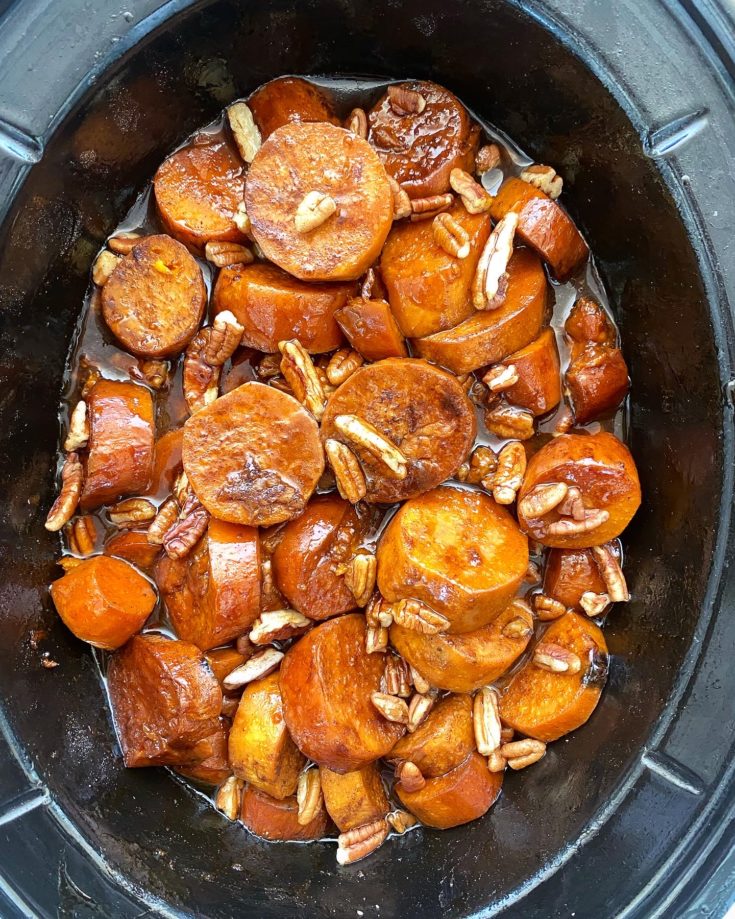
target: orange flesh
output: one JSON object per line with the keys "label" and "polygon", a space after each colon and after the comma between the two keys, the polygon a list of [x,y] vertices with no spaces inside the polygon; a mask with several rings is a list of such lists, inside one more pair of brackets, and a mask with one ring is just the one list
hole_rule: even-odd
{"label": "orange flesh", "polygon": [[335,772],[323,766],[319,767],[322,790],[327,811],[341,832],[346,832],[357,827],[373,822],[386,816],[390,808],[378,769],[374,764],[369,764],[362,769],[342,774]]}
{"label": "orange flesh", "polygon": [[524,348],[510,355],[501,362],[505,365],[514,366],[519,378],[518,382],[503,392],[504,398],[510,403],[529,410],[535,415],[542,415],[554,409],[559,404],[561,397],[560,360],[554,331],[546,327],[536,339]]}
{"label": "orange flesh", "polygon": [[329,820],[326,811],[322,808],[308,825],[298,824],[298,804],[295,795],[279,800],[249,785],[244,790],[241,807],[241,819],[245,826],[254,834],[268,840],[292,841],[319,839],[325,836]]}
{"label": "orange flesh", "polygon": [[466,694],[448,696],[440,700],[433,708],[424,722],[411,734],[407,734],[393,747],[389,758],[398,762],[409,761],[415,764],[425,778],[432,778],[449,772],[466,760],[475,749],[472,710],[472,697]]}
{"label": "orange flesh", "polygon": [[408,356],[405,340],[402,335],[388,304],[385,300],[367,300],[360,298],[351,298],[347,304],[335,313],[335,317],[351,346],[368,361],[376,361],[392,357],[404,357]]}

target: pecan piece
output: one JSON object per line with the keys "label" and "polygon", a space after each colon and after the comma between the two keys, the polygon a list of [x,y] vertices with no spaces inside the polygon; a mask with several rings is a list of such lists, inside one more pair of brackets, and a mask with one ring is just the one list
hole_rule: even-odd
{"label": "pecan piece", "polygon": [[441,213],[433,218],[432,231],[434,240],[437,245],[450,255],[459,259],[467,258],[471,252],[469,235],[459,223],[448,213]]}
{"label": "pecan piece", "polygon": [[275,670],[280,664],[285,654],[271,646],[256,653],[248,660],[231,671],[222,681],[223,688],[228,691],[236,690],[255,680],[266,676]]}
{"label": "pecan piece", "polygon": [[240,812],[241,800],[244,782],[232,774],[218,789],[215,796],[215,807],[225,816],[231,821],[237,820]]}
{"label": "pecan piece", "polygon": [[404,479],[407,474],[407,461],[405,456],[393,442],[378,431],[373,425],[356,415],[337,415],[334,424],[339,433],[359,450],[365,450],[372,457],[380,461],[384,467],[386,474],[397,479]]}
{"label": "pecan piece", "polygon": [[411,696],[411,684],[408,665],[401,657],[391,654],[386,657],[383,675],[381,682],[381,690],[389,695],[407,698]]}
{"label": "pecan piece", "polygon": [[393,197],[393,220],[395,221],[409,217],[412,213],[412,203],[407,193],[399,183],[392,176],[388,176],[388,178]]}
{"label": "pecan piece", "polygon": [[447,631],[450,624],[448,619],[442,614],[436,612],[422,602],[415,599],[404,599],[390,605],[390,610],[394,621],[404,628],[424,634],[431,635]]}
{"label": "pecan piece", "polygon": [[281,372],[293,391],[295,396],[314,416],[318,420],[322,418],[326,398],[324,390],[311,357],[298,340],[280,341],[277,345],[282,355],[281,366]]}
{"label": "pecan piece", "polygon": [[339,865],[346,865],[351,864],[369,855],[380,847],[387,837],[388,833],[388,824],[386,819],[382,818],[369,824],[364,825],[339,835],[338,840],[337,860]]}
{"label": "pecan piece", "polygon": [[528,440],[535,434],[534,421],[534,416],[529,412],[503,403],[499,403],[485,412],[485,425],[492,433],[501,438],[512,438],[518,440]]}
{"label": "pecan piece", "polygon": [[501,159],[501,154],[500,149],[497,144],[492,143],[483,146],[478,150],[475,161],[475,168],[478,174],[482,174],[498,167]]}
{"label": "pecan piece", "polygon": [[519,376],[516,368],[514,364],[504,365],[500,364],[493,367],[483,376],[482,381],[493,393],[500,393],[514,386],[519,380]]}
{"label": "pecan piece", "polygon": [[295,228],[298,233],[305,234],[319,227],[336,212],[337,206],[334,198],[327,194],[314,190],[307,193],[297,207],[294,219]]}
{"label": "pecan piece", "polygon": [[477,310],[494,309],[501,305],[505,297],[505,288],[507,284],[507,266],[513,252],[513,242],[519,219],[515,212],[509,211],[496,225],[489,237],[478,262],[472,285],[472,302]]}
{"label": "pecan piece", "polygon": [[266,354],[260,359],[255,369],[257,375],[260,379],[269,380],[279,376],[280,374],[280,366],[282,358],[279,352],[278,353]]}
{"label": "pecan piece", "polygon": [[[521,617],[517,617],[510,620],[502,629],[502,634],[506,637],[511,639],[524,638],[532,634],[533,628]],[[516,599],[514,602],[516,606],[523,604],[528,610],[530,615],[530,608],[522,601]]]}
{"label": "pecan piece", "polygon": [[288,609],[265,611],[253,622],[248,638],[255,645],[265,645],[275,641],[282,641],[304,633],[313,625],[312,621],[297,611]]}
{"label": "pecan piece", "polygon": [[177,502],[172,496],[164,501],[147,530],[147,540],[150,545],[162,545],[166,534],[177,521],[179,513],[179,507]]}
{"label": "pecan piece", "polygon": [[421,114],[424,110],[426,106],[426,99],[422,94],[401,84],[392,85],[387,88],[387,94],[390,106],[394,113],[400,116],[404,116],[410,114]]}
{"label": "pecan piece", "polygon": [[610,597],[605,593],[597,593],[590,591],[585,591],[581,596],[579,603],[586,615],[592,618],[602,615],[605,610],[610,603]]}
{"label": "pecan piece", "polygon": [[503,772],[507,766],[507,762],[504,756],[501,754],[499,749],[495,749],[488,755],[488,768],[491,773],[496,773]]}
{"label": "pecan piece", "polygon": [[215,318],[203,351],[203,359],[211,366],[218,367],[224,364],[234,353],[241,341],[244,329],[231,311],[225,310],[218,314]]}
{"label": "pecan piece", "polygon": [[90,516],[82,516],[74,519],[65,526],[69,549],[76,555],[85,556],[92,554],[95,548],[97,536],[95,519]]}
{"label": "pecan piece", "polygon": [[111,276],[120,261],[119,257],[105,249],[101,251],[93,263],[92,272],[92,279],[94,284],[100,287],[104,286]]}
{"label": "pecan piece", "polygon": [[551,536],[573,536],[589,532],[599,527],[609,519],[609,512],[606,510],[592,509],[586,509],[583,520],[577,520],[565,518],[549,523],[546,527],[547,534]]}
{"label": "pecan piece", "polygon": [[135,526],[152,521],[157,515],[157,509],[150,501],[144,498],[130,498],[119,502],[109,508],[108,515],[111,523],[122,528]]}
{"label": "pecan piece", "polygon": [[298,814],[297,819],[299,825],[305,826],[312,822],[322,808],[323,798],[319,768],[310,768],[300,774],[298,782],[297,791]]}
{"label": "pecan piece", "polygon": [[591,549],[599,572],[605,584],[608,597],[611,602],[626,602],[630,600],[630,596],[624,574],[616,557],[607,546],[596,546]]}
{"label": "pecan piece", "polygon": [[461,198],[465,209],[472,214],[478,214],[488,211],[494,200],[479,183],[465,170],[458,168],[453,168],[450,173],[450,184],[452,188]]}
{"label": "pecan piece", "polygon": [[406,811],[401,809],[396,809],[387,815],[387,820],[392,828],[397,834],[402,835],[414,826],[418,825],[418,821],[413,815]]}
{"label": "pecan piece", "polygon": [[555,673],[564,673],[575,674],[581,670],[581,661],[576,654],[561,646],[552,642],[541,642],[535,648],[532,659],[534,664],[542,669]]}
{"label": "pecan piece", "polygon": [[227,114],[229,125],[236,144],[242,158],[247,163],[251,163],[262,143],[260,132],[255,123],[249,106],[243,102],[238,102],[228,107]]}
{"label": "pecan piece", "polygon": [[552,436],[556,437],[566,433],[574,426],[574,416],[569,406],[564,405],[559,414],[556,421]]}
{"label": "pecan piece", "polygon": [[526,518],[541,518],[560,505],[567,495],[568,489],[567,485],[562,482],[536,485],[519,503],[519,510]]}
{"label": "pecan piece", "polygon": [[71,414],[68,432],[64,442],[64,450],[68,452],[73,452],[85,446],[88,441],[90,432],[87,409],[87,403],[83,400],[78,401]]}
{"label": "pecan piece", "polygon": [[355,454],[345,445],[333,439],[328,439],[325,444],[325,452],[328,460],[334,472],[337,488],[341,497],[353,504],[365,497],[367,489],[366,480]]}
{"label": "pecan piece", "polygon": [[389,637],[388,629],[382,626],[368,626],[366,633],[366,654],[380,653],[384,653],[387,649]]}
{"label": "pecan piece", "polygon": [[453,203],[454,199],[451,193],[446,193],[420,198],[411,199],[411,221],[416,221],[433,218],[450,207]]}
{"label": "pecan piece", "polygon": [[519,441],[513,441],[502,448],[498,456],[498,463],[497,468],[490,481],[483,479],[482,483],[484,487],[491,489],[495,501],[500,504],[507,505],[512,504],[522,484],[527,462],[525,449]]}
{"label": "pecan piece", "polygon": [[540,760],[546,754],[546,745],[544,742],[529,738],[522,740],[509,742],[502,745],[500,749],[500,754],[507,760],[507,764],[514,770],[522,769]]}
{"label": "pecan piece", "polygon": [[488,756],[500,747],[501,741],[501,726],[498,703],[498,695],[496,690],[490,687],[484,687],[476,693],[473,702],[473,727],[477,750],[482,756]]}
{"label": "pecan piece", "polygon": [[571,517],[575,520],[583,520],[585,516],[585,509],[580,489],[575,486],[570,486],[564,499],[557,508],[558,513],[563,516],[567,516]]}
{"label": "pecan piece", "polygon": [[64,525],[70,521],[76,511],[81,493],[83,481],[83,467],[76,452],[67,454],[61,473],[61,489],[48,514],[45,524],[45,528],[53,533],[61,530]]}
{"label": "pecan piece", "polygon": [[495,453],[491,448],[484,446],[479,446],[472,452],[469,463],[463,463],[457,473],[457,479],[461,482],[465,482],[471,484],[478,484],[484,479],[494,473],[497,467],[498,459]]}
{"label": "pecan piece", "polygon": [[355,372],[364,362],[363,356],[356,351],[347,348],[343,348],[335,352],[330,359],[325,369],[326,377],[329,383],[333,386],[339,386]]}
{"label": "pecan piece", "polygon": [[526,168],[520,174],[520,179],[525,182],[541,190],[552,199],[556,199],[560,196],[563,186],[563,180],[552,167],[540,164],[536,164]]}
{"label": "pecan piece", "polygon": [[433,707],[435,700],[433,696],[417,692],[411,698],[408,708],[408,717],[407,728],[409,733],[413,733],[424,721]]}
{"label": "pecan piece", "polygon": [[405,791],[410,793],[421,790],[426,785],[426,780],[417,766],[412,761],[404,761],[397,766],[396,771],[396,779]]}
{"label": "pecan piece", "polygon": [[248,216],[244,202],[240,202],[233,219],[235,224],[242,234],[249,236],[251,234],[252,228],[251,222]]}
{"label": "pecan piece", "polygon": [[345,125],[348,130],[357,136],[363,139],[367,139],[368,129],[368,125],[366,113],[363,109],[358,107],[353,109],[350,113],[348,117]]}
{"label": "pecan piece", "polygon": [[107,240],[107,247],[114,253],[121,255],[126,255],[130,253],[134,247],[140,243],[145,237],[138,233],[132,232],[123,232]]}
{"label": "pecan piece", "polygon": [[144,382],[151,388],[157,391],[162,390],[168,383],[170,366],[167,360],[139,360],[135,375]]}
{"label": "pecan piece", "polygon": [[377,567],[376,555],[363,551],[356,554],[349,562],[344,577],[345,583],[355,599],[357,606],[364,607],[372,596],[375,586]]}
{"label": "pecan piece", "polygon": [[217,241],[208,241],[205,246],[205,259],[217,267],[222,268],[238,264],[251,264],[254,260],[253,252],[245,246],[237,243]]}
{"label": "pecan piece", "polygon": [[207,527],[210,515],[196,497],[192,494],[186,501],[181,511],[180,517],[168,530],[164,535],[162,543],[165,551],[170,558],[182,558],[187,555],[203,535]]}
{"label": "pecan piece", "polygon": [[212,331],[211,327],[202,330],[195,336],[187,347],[183,362],[182,381],[184,398],[191,415],[215,401],[218,396],[219,389],[220,367],[214,367],[206,361],[204,356]]}
{"label": "pecan piece", "polygon": [[542,593],[537,593],[532,598],[533,605],[538,617],[542,621],[551,621],[559,618],[567,612],[567,608],[563,603],[549,596]]}
{"label": "pecan piece", "polygon": [[424,695],[429,693],[431,689],[431,684],[411,665],[409,665],[409,671],[410,677],[416,692]]}

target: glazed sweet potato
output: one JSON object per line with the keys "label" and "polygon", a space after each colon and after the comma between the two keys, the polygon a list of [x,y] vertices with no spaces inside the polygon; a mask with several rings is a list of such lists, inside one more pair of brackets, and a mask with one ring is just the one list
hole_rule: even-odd
{"label": "glazed sweet potato", "polygon": [[444,775],[463,763],[476,748],[473,727],[473,705],[471,695],[449,695],[438,701],[425,720],[414,732],[401,738],[390,753],[388,759],[394,762],[409,761],[415,764],[426,779]]}
{"label": "glazed sweet potato", "polygon": [[485,814],[499,796],[502,784],[503,773],[490,773],[484,758],[474,751],[462,763],[446,774],[428,780],[419,791],[409,792],[397,785],[397,794],[403,805],[425,825],[441,829],[446,829],[469,822]]}
{"label": "glazed sweet potato", "polygon": [[500,361],[532,342],[540,333],[547,309],[547,280],[541,263],[531,250],[520,248],[514,252],[508,265],[508,281],[505,299],[497,309],[479,311],[451,329],[412,341],[416,354],[441,365],[458,374],[463,374]]}
{"label": "glazed sweet potato", "polygon": [[217,730],[207,739],[211,745],[212,751],[210,755],[200,763],[193,765],[177,767],[176,771],[182,775],[200,783],[210,785],[218,785],[225,781],[231,774],[228,758],[228,745],[229,723],[226,719],[220,717]]}
{"label": "glazed sweet potato", "polygon": [[576,423],[582,424],[609,414],[618,408],[627,394],[629,386],[628,368],[620,350],[616,347],[590,344],[573,358],[565,374],[565,380],[571,399]]}
{"label": "glazed sweet potato", "polygon": [[342,833],[386,817],[390,808],[384,787],[377,766],[372,763],[360,769],[342,774],[335,772],[324,766],[319,767],[320,777],[325,806],[329,815]]}
{"label": "glazed sweet potato", "polygon": [[280,677],[277,671],[267,676],[248,684],[241,698],[229,736],[229,759],[233,773],[258,789],[278,799],[283,799],[295,793],[297,787],[299,774],[305,763],[305,759],[292,740],[283,717],[282,697],[279,685]]}
{"label": "glazed sweet potato", "polygon": [[335,318],[352,348],[357,351],[368,361],[376,361],[392,357],[407,357],[408,353],[405,342],[387,301],[380,299],[366,299],[354,297],[335,313]]}
{"label": "glazed sweet potato", "polygon": [[281,665],[281,688],[286,723],[299,749],[316,762],[340,773],[357,770],[388,753],[405,730],[405,726],[385,720],[371,702],[371,693],[379,691],[384,667],[383,655],[365,652],[366,629],[364,616],[357,614],[348,614],[323,623],[310,631],[289,649]]}
{"label": "glazed sweet potato", "polygon": [[170,495],[176,478],[182,470],[182,458],[183,428],[179,428],[167,432],[155,440],[153,470],[149,486],[144,493],[148,496],[162,500]]}
{"label": "glazed sweet potato", "polygon": [[[591,551],[583,549],[554,549],[549,552],[544,569],[543,592],[562,603],[569,608],[580,608],[580,599],[585,592],[604,593],[606,589]],[[608,546],[618,555],[617,545],[612,543]]]}
{"label": "glazed sweet potato", "polygon": [[136,635],[120,650],[112,656],[108,669],[108,691],[125,764],[129,767],[164,765],[180,766],[200,763],[212,754],[211,737],[218,731],[223,692],[199,649],[187,642],[173,640],[157,634]]}
{"label": "glazed sweet potato", "polygon": [[325,836],[329,822],[326,810],[322,808],[308,825],[299,825],[298,820],[298,803],[295,795],[278,800],[251,786],[245,788],[242,799],[241,810],[241,821],[254,834],[268,840],[291,841],[302,841],[319,839]]}
{"label": "glazed sweet potato", "polygon": [[204,656],[220,684],[222,684],[224,678],[236,668],[246,661],[246,656],[237,651],[236,647],[225,647],[207,651]]}
{"label": "glazed sweet potato", "polygon": [[478,261],[491,230],[490,214],[470,214],[461,203],[457,203],[447,212],[469,235],[470,254],[461,260],[450,254],[435,242],[432,221],[399,222],[394,225],[382,251],[380,266],[392,312],[403,334],[408,337],[418,338],[452,328],[475,313],[471,297],[471,288]]}
{"label": "glazed sweet potato", "polygon": [[509,669],[525,650],[533,632],[533,618],[526,604],[513,601],[491,624],[476,631],[459,634],[442,633],[430,637],[394,624],[390,628],[391,643],[401,655],[423,675],[434,687],[460,693],[467,693],[494,681]]}
{"label": "glazed sweet potato", "polygon": [[560,360],[554,331],[550,328],[545,328],[540,335],[524,348],[510,355],[500,362],[504,366],[513,365],[518,375],[518,382],[503,392],[504,397],[512,404],[530,411],[535,416],[543,415],[553,410],[559,403],[561,399]]}
{"label": "glazed sweet potato", "polygon": [[162,548],[157,545],[153,545],[148,542],[147,531],[131,530],[124,530],[114,534],[104,545],[104,554],[121,559],[142,570],[147,571],[153,568]]}
{"label": "glazed sweet potato", "polygon": [[330,99],[320,88],[305,80],[297,77],[279,77],[259,87],[247,100],[255,122],[264,140],[278,128],[292,121],[319,122],[328,122],[339,125]]}
{"label": "glazed sweet potato", "polygon": [[390,521],[380,540],[377,553],[378,565],[377,582],[382,596],[390,602],[411,598],[419,599],[450,620],[450,632],[460,633],[474,631],[489,624],[508,604],[522,582],[528,566],[528,543],[510,513],[484,492],[447,487],[441,487],[406,502]]}
{"label": "glazed sweet potato", "polygon": [[585,723],[596,706],[607,677],[608,663],[607,647],[601,630],[590,619],[570,611],[551,623],[538,643],[553,643],[577,655],[582,665],[578,673],[557,673],[540,668],[530,659],[517,671],[500,697],[500,714],[503,722],[522,734],[547,742],[555,740]]}
{"label": "glazed sweet potato", "polygon": [[594,344],[616,346],[616,331],[609,317],[599,304],[587,297],[581,297],[574,304],[565,322],[564,327],[566,334],[571,339],[573,354],[576,346],[584,347],[590,343]]}
{"label": "glazed sweet potato", "polygon": [[85,559],[52,584],[50,590],[52,599],[61,618],[74,635],[96,647],[112,650],[122,646],[134,634],[140,630],[152,612],[157,600],[156,593],[149,582],[131,565],[121,559],[100,555]]}
{"label": "glazed sweet potato", "polygon": [[[637,470],[628,448],[612,434],[604,432],[595,434],[566,434],[553,439],[531,457],[518,498],[519,523],[524,531],[545,545],[557,548],[588,548],[611,540],[618,536],[630,521],[640,504],[641,494]],[[608,516],[593,528],[580,532],[580,522],[565,517],[560,527],[554,527],[550,533],[548,528],[562,519],[556,508],[540,518],[525,517],[521,506],[523,499],[536,485],[563,482],[580,490],[587,517],[592,518],[592,511],[604,511]]]}
{"label": "glazed sweet potato", "polygon": [[355,291],[354,283],[319,284],[300,281],[273,265],[265,263],[247,264],[221,269],[214,289],[213,302],[215,314],[229,309],[245,328],[241,344],[268,353],[277,353],[279,342],[296,338],[309,353],[322,353],[336,349],[342,344],[343,338],[334,313],[344,306]]}
{"label": "glazed sweet potato", "polygon": [[85,480],[80,502],[82,509],[88,510],[113,501],[125,495],[142,493],[147,489],[152,476],[154,444],[154,412],[150,390],[135,383],[100,379],[86,396],[90,431],[85,467]]}

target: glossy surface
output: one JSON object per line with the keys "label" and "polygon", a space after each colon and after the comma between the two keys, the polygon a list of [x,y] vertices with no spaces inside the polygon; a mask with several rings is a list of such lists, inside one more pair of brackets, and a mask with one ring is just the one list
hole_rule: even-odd
{"label": "glossy surface", "polygon": [[243,792],[240,818],[244,824],[252,833],[265,839],[285,841],[289,840],[300,841],[320,839],[324,836],[329,822],[327,812],[322,808],[308,825],[298,824],[298,805],[295,795],[278,800],[248,785]]}
{"label": "glossy surface", "polygon": [[333,105],[328,96],[312,83],[297,77],[280,77],[266,83],[249,96],[247,101],[254,119],[264,141],[276,129],[290,122],[328,122],[339,124],[335,114]]}
{"label": "glossy surface", "polygon": [[353,298],[335,314],[335,318],[351,346],[368,361],[376,361],[392,357],[408,357],[406,344],[387,301],[378,299]]}
{"label": "glossy surface", "polygon": [[369,764],[360,769],[342,774],[335,772],[323,766],[319,767],[319,772],[325,808],[341,833],[383,818],[388,814],[390,807],[378,767],[374,764]]}
{"label": "glossy surface", "polygon": [[517,383],[503,391],[503,396],[509,403],[531,411],[536,416],[543,415],[557,407],[562,398],[559,354],[554,329],[548,328],[542,331],[540,335],[524,348],[511,354],[501,362],[506,366],[513,366],[519,378]]}
{"label": "glossy surface", "polygon": [[425,778],[432,778],[449,772],[464,762],[475,749],[472,710],[472,696],[464,694],[446,696],[438,701],[431,710],[426,719],[413,733],[404,735],[391,750],[390,759],[397,762],[410,761],[417,767]]}

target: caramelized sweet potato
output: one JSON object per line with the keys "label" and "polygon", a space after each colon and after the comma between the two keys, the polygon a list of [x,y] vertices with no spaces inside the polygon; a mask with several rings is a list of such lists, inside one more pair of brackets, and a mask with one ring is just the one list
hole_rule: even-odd
{"label": "caramelized sweet potato", "polygon": [[218,785],[225,781],[231,774],[228,758],[228,746],[229,722],[220,717],[217,730],[207,739],[211,745],[212,751],[210,755],[200,763],[193,765],[177,767],[176,771],[188,778],[201,783],[211,785]]}
{"label": "caramelized sweet potato", "polygon": [[561,399],[560,362],[555,333],[551,328],[545,328],[540,335],[524,348],[510,355],[500,363],[506,366],[513,365],[519,377],[518,382],[502,393],[510,403],[526,409],[536,416],[543,415],[555,409]]}
{"label": "caramelized sweet potato", "polygon": [[571,340],[573,353],[576,345],[584,347],[589,343],[616,346],[616,331],[606,312],[594,301],[589,298],[581,297],[575,302],[565,322],[564,328],[566,333]]}
{"label": "caramelized sweet potato", "polygon": [[241,344],[268,353],[278,352],[278,342],[296,338],[309,353],[324,353],[338,348],[344,339],[335,318],[335,312],[345,305],[354,292],[354,283],[319,284],[300,281],[273,265],[265,263],[254,263],[249,265],[237,265],[221,270],[214,290],[213,301],[215,313],[229,309],[245,328]]}
{"label": "caramelized sweet potato", "polygon": [[[580,608],[580,599],[585,592],[604,593],[606,589],[591,551],[583,549],[554,549],[549,552],[544,570],[543,592],[562,603],[569,608]],[[617,555],[617,546],[610,543],[610,547]]]}
{"label": "caramelized sweet potato", "polygon": [[80,502],[82,509],[88,510],[109,503],[124,495],[142,493],[147,489],[152,476],[154,444],[154,415],[151,394],[147,388],[133,383],[100,379],[86,397],[90,431],[85,468],[85,480]]}
{"label": "caramelized sweet potato", "polygon": [[415,764],[425,778],[433,778],[449,772],[464,762],[476,748],[473,726],[473,705],[471,696],[463,694],[447,696],[439,701],[416,731],[401,738],[387,757],[394,762],[409,761]]}
{"label": "caramelized sweet potato", "polygon": [[449,619],[451,632],[460,633],[474,631],[488,624],[504,610],[522,582],[528,566],[528,543],[510,513],[484,492],[447,487],[441,487],[406,502],[390,521],[380,540],[377,553],[378,565],[377,581],[381,594],[390,602],[411,598],[420,600]]}
{"label": "caramelized sweet potato", "polygon": [[[618,536],[630,521],[640,504],[641,496],[640,485],[634,461],[627,447],[612,434],[604,432],[595,434],[569,434],[560,436],[549,442],[530,458],[518,500],[519,511],[518,515],[520,527],[531,536],[546,545],[557,548],[588,548],[611,540]],[[586,513],[591,514],[593,510],[604,511],[609,515],[603,522],[584,532],[548,533],[549,525],[562,519],[556,508],[541,518],[529,518],[524,515],[521,505],[523,499],[536,485],[563,482],[580,490]]]}
{"label": "caramelized sweet potato", "polygon": [[258,789],[278,799],[283,799],[295,793],[300,772],[305,763],[305,759],[292,740],[284,720],[281,692],[279,686],[280,675],[277,671],[250,683],[243,693],[229,734],[229,758],[233,773]]}
{"label": "caramelized sweet potato", "polygon": [[282,537],[272,556],[273,572],[278,589],[287,599],[292,607],[312,619],[324,619],[355,609],[355,599],[344,579],[344,567],[369,533],[375,520],[374,514],[354,507],[334,494],[313,497],[303,514],[285,526]]}
{"label": "caramelized sweet potato", "polygon": [[104,545],[104,554],[121,559],[142,570],[147,571],[153,567],[161,550],[160,546],[149,544],[146,531],[126,530],[114,534]]}
{"label": "caramelized sweet potato", "polygon": [[221,689],[199,649],[187,642],[173,640],[157,634],[136,635],[120,650],[112,656],[108,669],[108,691],[125,764],[128,768],[158,765],[180,766],[200,763],[212,754],[211,737],[218,731],[222,697]]}
{"label": "caramelized sweet potato", "polygon": [[224,678],[236,668],[246,661],[246,656],[237,651],[236,647],[225,647],[207,651],[204,655],[212,670],[221,685]]}
{"label": "caramelized sweet potato", "polygon": [[515,674],[500,698],[500,714],[503,722],[522,734],[547,742],[555,740],[585,723],[596,706],[607,677],[608,663],[607,647],[601,630],[590,619],[570,611],[549,626],[538,642],[555,644],[577,655],[582,665],[578,673],[548,671],[536,666],[530,658]]}
{"label": "caramelized sweet potato", "polygon": [[182,455],[183,428],[178,428],[167,432],[155,440],[153,468],[150,484],[145,492],[147,496],[162,500],[170,495],[176,478],[182,470]]}
{"label": "caramelized sweet potato", "polygon": [[121,559],[100,555],[85,559],[50,586],[51,597],[61,618],[76,637],[96,647],[112,650],[122,646],[134,634],[140,630],[153,610],[157,600],[156,593],[148,581],[131,565]]}
{"label": "caramelized sweet potato", "polygon": [[575,420],[580,425],[612,412],[617,409],[627,394],[629,386],[628,368],[621,352],[617,347],[590,344],[573,358],[566,372],[565,381],[571,397]]}
{"label": "caramelized sweet potato", "polygon": [[474,751],[459,765],[446,774],[428,780],[419,791],[409,792],[397,785],[397,794],[404,806],[425,825],[441,829],[448,829],[474,820],[486,813],[500,794],[503,777],[503,773],[491,773],[484,758]]}
{"label": "caramelized sweet potato", "polygon": [[398,652],[435,687],[460,693],[467,693],[494,681],[509,669],[527,647],[533,631],[533,617],[525,604],[513,601],[491,624],[475,631],[461,634],[442,633],[430,637],[394,624],[390,631],[391,642]]}
{"label": "caramelized sweet potato", "polygon": [[335,318],[352,348],[359,352],[368,361],[376,361],[391,357],[406,357],[408,353],[405,342],[387,301],[381,299],[369,300],[355,297],[350,299],[345,306],[335,312]]}
{"label": "caramelized sweet potato", "polygon": [[319,764],[341,773],[357,770],[388,753],[405,730],[403,725],[387,721],[372,704],[371,693],[379,691],[384,667],[383,655],[365,652],[366,629],[364,616],[357,614],[348,614],[318,625],[289,649],[281,665],[281,688],[286,723],[299,749],[307,756]]}
{"label": "caramelized sweet potato", "polygon": [[540,333],[547,309],[547,279],[540,261],[530,250],[522,248],[514,252],[508,265],[508,283],[505,299],[498,309],[479,311],[451,329],[412,341],[416,354],[441,365],[458,374],[467,373],[488,364],[496,363],[533,341]]}
{"label": "caramelized sweet potato", "polygon": [[247,787],[243,794],[241,808],[241,821],[254,834],[268,840],[291,841],[300,841],[320,839],[325,836],[329,822],[326,810],[322,808],[308,825],[298,824],[298,803],[295,796],[290,796],[280,800],[272,797],[253,787]]}
{"label": "caramelized sweet potato", "polygon": [[322,791],[327,812],[342,833],[386,817],[390,808],[384,787],[377,766],[372,763],[358,770],[340,774],[324,766],[319,767]]}
{"label": "caramelized sweet potato", "polygon": [[494,220],[498,221],[511,211],[518,213],[519,219],[516,236],[536,251],[549,265],[559,281],[565,281],[587,257],[589,253],[588,247],[571,219],[558,203],[536,187],[516,177],[509,177],[504,182],[494,199],[490,212]]}
{"label": "caramelized sweet potato", "polygon": [[380,266],[392,311],[403,334],[408,337],[421,337],[452,328],[475,313],[470,293],[473,279],[480,256],[491,231],[490,214],[470,214],[461,203],[457,203],[447,212],[469,235],[470,253],[466,258],[460,259],[448,253],[435,241],[432,220],[395,223],[382,251]]}
{"label": "caramelized sweet potato", "polygon": [[279,77],[259,87],[247,100],[255,122],[264,140],[278,128],[292,121],[313,122],[328,122],[339,125],[330,99],[319,87],[303,79],[296,77]]}

